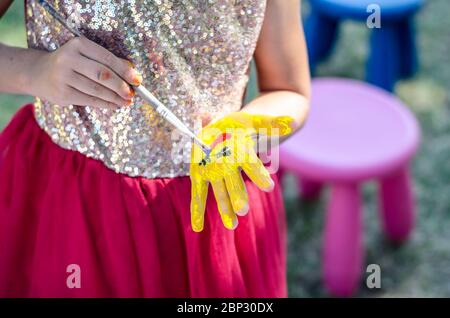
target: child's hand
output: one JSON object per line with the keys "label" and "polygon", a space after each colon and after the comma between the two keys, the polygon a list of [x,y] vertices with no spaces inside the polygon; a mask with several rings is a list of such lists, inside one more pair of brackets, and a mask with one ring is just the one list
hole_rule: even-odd
{"label": "child's hand", "polygon": [[56,104],[66,106],[70,104],[114,109],[118,107],[131,104],[134,92],[128,84],[139,85],[143,78],[133,68],[129,62],[114,55],[104,48],[84,37],[79,37],[71,40],[55,51],[51,52],[42,51],[38,56],[37,60],[33,61],[29,76],[30,80],[31,94],[45,99]]}
{"label": "child's hand", "polygon": [[191,222],[193,230],[197,232],[202,231],[204,224],[204,213],[209,183],[211,183],[224,226],[229,229],[236,229],[238,222],[236,215],[242,216],[246,214],[249,208],[247,192],[241,174],[241,168],[254,183],[263,191],[271,191],[274,184],[267,170],[255,153],[253,135],[258,134],[283,136],[288,134],[292,131],[291,124],[293,120],[289,117],[276,117],[260,115],[254,115],[239,112],[228,115],[210,124],[203,129],[199,136],[205,143],[211,146],[212,150],[210,156],[206,156],[199,146],[193,144],[190,172],[192,186],[191,201]]}

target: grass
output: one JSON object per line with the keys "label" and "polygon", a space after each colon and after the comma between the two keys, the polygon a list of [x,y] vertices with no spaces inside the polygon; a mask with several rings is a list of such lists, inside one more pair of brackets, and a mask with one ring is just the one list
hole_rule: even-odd
{"label": "grass", "polygon": [[[366,264],[377,263],[382,267],[382,288],[377,291],[370,291],[362,285],[358,296],[367,297],[392,297],[396,296],[409,297],[450,297],[450,194],[450,101],[448,93],[450,89],[450,22],[447,16],[450,11],[450,2],[446,0],[430,0],[417,19],[421,68],[416,78],[398,83],[396,92],[400,97],[416,114],[421,124],[423,135],[422,146],[416,159],[413,164],[413,173],[417,199],[418,214],[417,227],[411,240],[401,247],[393,247],[384,240],[377,215],[376,196],[376,184],[367,184],[363,190],[365,209],[364,217],[365,227]],[[294,178],[288,177],[285,198],[289,228],[288,281],[290,297],[318,297],[327,296],[322,286],[320,273],[322,234],[324,215],[324,205],[326,201],[326,192],[318,202],[306,203],[298,199]],[[319,67],[319,76],[340,76],[364,79],[364,64],[367,54],[368,31],[362,24],[345,23],[342,32],[339,43],[331,59]],[[16,1],[5,17],[0,20],[0,41],[13,45],[25,46],[25,33],[23,23],[23,2]],[[0,127],[4,126],[19,106],[31,100],[29,97],[0,94]]]}
{"label": "grass", "polygon": [[[24,21],[24,16],[23,1],[14,1],[7,13],[0,20],[0,42],[13,46],[26,47],[26,35]],[[32,98],[28,96],[11,95],[5,94],[0,94],[0,128],[6,125],[12,116],[20,106],[32,101]]]}

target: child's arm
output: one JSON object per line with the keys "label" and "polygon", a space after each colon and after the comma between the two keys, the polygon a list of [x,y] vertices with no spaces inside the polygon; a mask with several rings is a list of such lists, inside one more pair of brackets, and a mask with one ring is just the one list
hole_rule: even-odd
{"label": "child's arm", "polygon": [[301,21],[300,0],[268,0],[265,19],[255,53],[255,58],[258,74],[258,81],[261,95],[243,108],[242,112],[279,116],[291,116],[294,120],[294,129],[300,128],[304,122],[308,112],[310,91],[310,79],[307,53]]}

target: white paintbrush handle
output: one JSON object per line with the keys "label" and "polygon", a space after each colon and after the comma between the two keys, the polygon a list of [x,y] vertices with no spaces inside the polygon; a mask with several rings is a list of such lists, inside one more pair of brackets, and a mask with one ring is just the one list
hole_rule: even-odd
{"label": "white paintbrush handle", "polygon": [[143,86],[139,85],[134,87],[135,91],[146,101],[153,107],[158,114],[174,126],[181,132],[190,137],[193,138],[196,143],[201,146],[205,153],[209,153],[211,151],[210,147],[201,141],[181,120],[169,109],[163,104],[150,92]]}

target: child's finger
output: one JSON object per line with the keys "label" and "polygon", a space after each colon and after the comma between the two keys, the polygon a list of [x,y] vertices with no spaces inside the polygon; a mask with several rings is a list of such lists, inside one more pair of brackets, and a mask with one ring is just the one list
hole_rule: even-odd
{"label": "child's finger", "polygon": [[267,170],[264,166],[261,161],[257,156],[253,149],[248,149],[248,155],[247,160],[244,161],[241,166],[244,171],[251,180],[254,183],[262,190],[268,192],[274,189],[274,183],[270,176],[269,172]]}
{"label": "child's finger", "polygon": [[249,209],[248,198],[247,192],[240,172],[236,170],[236,172],[226,176],[224,178],[227,190],[231,201],[232,207],[235,213],[240,216],[243,216],[247,214]]}
{"label": "child's finger", "polygon": [[208,190],[208,183],[200,178],[191,175],[191,208],[190,206],[191,214],[191,223],[192,227],[195,232],[202,232],[204,225],[204,220],[205,208]]}
{"label": "child's finger", "polygon": [[68,79],[68,85],[87,95],[94,96],[103,100],[107,102],[113,103],[119,106],[128,105],[132,104],[132,95],[127,100],[118,95],[117,93],[98,83],[76,72],[72,72],[70,77]]}
{"label": "child's finger", "polygon": [[78,38],[79,43],[79,50],[83,56],[85,56],[88,58],[104,65],[110,69],[122,79],[130,84],[135,85],[140,85],[143,79],[141,74],[140,74],[133,68],[131,63],[126,60],[119,58],[109,51],[96,43],[84,37]]}
{"label": "child's finger", "polygon": [[288,116],[280,116],[276,117],[264,115],[253,115],[252,120],[253,126],[257,132],[263,135],[272,136],[276,135],[279,136],[284,136],[292,132],[294,130],[292,129],[293,119]]}
{"label": "child's finger", "polygon": [[73,71],[95,82],[93,86],[95,90],[95,88],[100,87],[104,87],[110,90],[122,98],[128,100],[132,99],[134,95],[134,92],[126,82],[122,79],[112,70],[107,67],[99,62],[90,59],[84,56],[80,55],[78,59],[74,59]]}
{"label": "child's finger", "polygon": [[233,211],[229,196],[227,190],[224,179],[220,179],[220,180],[212,182],[211,183],[213,190],[218,206],[219,211],[224,225],[227,229],[233,230],[238,226],[238,221],[236,215]]}

